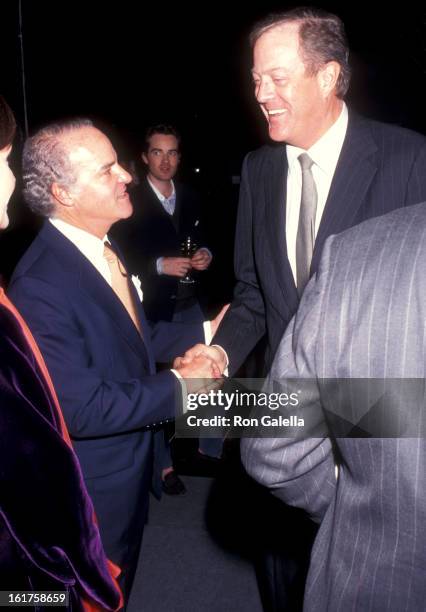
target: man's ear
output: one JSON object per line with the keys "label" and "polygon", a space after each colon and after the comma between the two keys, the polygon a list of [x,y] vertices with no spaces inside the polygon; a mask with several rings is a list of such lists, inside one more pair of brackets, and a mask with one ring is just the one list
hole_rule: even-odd
{"label": "man's ear", "polygon": [[141,158],[144,163],[144,164],[148,165],[148,159],[145,153],[143,151],[141,154]]}
{"label": "man's ear", "polygon": [[62,205],[68,207],[72,207],[74,204],[74,200],[71,193],[67,189],[55,182],[51,186],[51,191],[52,195],[57,202]]}
{"label": "man's ear", "polygon": [[320,86],[323,93],[325,97],[329,96],[331,92],[335,89],[341,70],[340,64],[335,61],[330,61],[325,64],[319,71],[317,76],[318,76]]}

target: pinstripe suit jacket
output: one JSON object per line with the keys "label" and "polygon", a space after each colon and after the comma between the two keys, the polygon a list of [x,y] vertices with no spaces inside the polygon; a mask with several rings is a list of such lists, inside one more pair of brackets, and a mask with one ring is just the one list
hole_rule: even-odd
{"label": "pinstripe suit jacket", "polygon": [[[237,370],[265,332],[268,340],[265,362],[265,372],[269,370],[280,340],[299,304],[299,298],[287,254],[286,235],[286,188],[287,162],[284,145],[265,146],[247,156],[243,165],[235,246],[235,274],[237,282],[232,303],[214,338],[214,343],[223,346],[229,357],[231,374]],[[339,233],[367,219],[381,215],[403,206],[413,205],[426,200],[426,139],[420,134],[398,127],[365,119],[350,113],[347,132],[326,203],[316,239],[311,268],[312,275],[317,269],[324,243],[328,236]]]}
{"label": "pinstripe suit jacket", "polygon": [[[287,503],[304,509],[322,521],[314,546],[305,595],[305,611],[417,612],[426,610],[426,441],[420,438],[336,438],[333,420],[327,420],[328,437],[301,439],[292,438],[244,440],[242,444],[243,461],[249,473]],[[289,377],[308,377],[317,380],[317,416],[326,414],[328,396],[322,393],[321,378],[425,378],[426,328],[426,202],[370,220],[326,241],[318,272],[308,285],[297,313],[280,344],[270,374],[269,383]],[[420,381],[420,407],[424,407],[424,380]],[[339,463],[339,475],[336,482],[334,463]],[[419,418],[425,420],[424,410],[419,410]],[[303,412],[303,400],[298,410]]]}

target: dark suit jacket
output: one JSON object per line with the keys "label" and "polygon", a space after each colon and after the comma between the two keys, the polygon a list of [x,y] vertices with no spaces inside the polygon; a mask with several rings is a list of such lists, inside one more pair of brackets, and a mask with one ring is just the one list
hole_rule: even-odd
{"label": "dark suit jacket", "polygon": [[[307,612],[339,612],[343,610],[398,612],[402,610],[421,612],[425,610],[426,524],[426,489],[424,482],[426,467],[425,353],[426,349],[426,202],[394,211],[385,216],[370,220],[328,240],[316,275],[307,286],[297,313],[291,322],[276,354],[266,388],[291,384],[289,379],[297,379],[299,403],[291,412],[305,418],[305,427],[296,432],[297,437],[247,439],[242,441],[242,457],[247,470],[285,502],[304,509],[322,521],[312,553],[303,609]],[[312,436],[312,426],[322,424],[326,434]],[[337,481],[334,463],[340,464]]]}
{"label": "dark suit jacket", "polygon": [[[200,205],[196,193],[186,185],[175,183],[176,197],[176,208],[172,217],[166,212],[146,179],[132,191],[131,197],[135,213],[128,219],[117,223],[113,230],[113,234],[125,255],[126,261],[133,274],[140,275],[144,296],[144,307],[149,319],[153,321],[164,320],[171,321],[175,307],[179,278],[171,276],[157,274],[156,265],[157,258],[181,256],[181,244],[189,235],[197,243],[198,247],[206,246],[201,232]],[[200,289],[200,275],[198,274],[195,289]]]}
{"label": "dark suit jacket", "polygon": [[153,439],[152,426],[172,417],[181,401],[180,383],[170,370],[155,375],[155,360],[169,361],[203,336],[198,326],[162,323],[151,327],[145,317],[140,301],[134,291],[143,333],[143,341],[117,296],[93,266],[72,243],[47,221],[42,230],[18,264],[11,281],[10,294],[25,317],[44,355],[53,379],[65,417],[99,521],[102,539],[106,550],[113,560],[125,566],[129,551],[138,546],[148,504],[148,490],[151,484],[153,455]]}
{"label": "dark suit jacket", "polygon": [[[268,371],[280,340],[292,316],[298,307],[299,299],[288,259],[285,233],[287,160],[284,145],[263,147],[247,156],[243,165],[235,249],[235,268],[237,283],[232,304],[213,340],[228,352],[231,374],[239,367],[255,344],[266,332],[268,343],[265,366]],[[338,233],[369,218],[381,215],[396,208],[417,203],[426,199],[426,140],[422,135],[400,128],[350,115],[347,132],[317,235],[311,269],[312,273],[316,271],[325,240],[329,235]]]}

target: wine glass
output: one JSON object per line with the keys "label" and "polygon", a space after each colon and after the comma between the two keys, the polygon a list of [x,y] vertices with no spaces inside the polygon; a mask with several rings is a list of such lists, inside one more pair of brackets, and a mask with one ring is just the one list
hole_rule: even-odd
{"label": "wine glass", "polygon": [[[197,245],[190,236],[186,236],[188,237],[181,243],[181,252],[182,256],[191,258],[197,249]],[[187,284],[191,284],[196,281],[191,277],[191,270],[189,269],[184,277],[180,279],[180,283]]]}

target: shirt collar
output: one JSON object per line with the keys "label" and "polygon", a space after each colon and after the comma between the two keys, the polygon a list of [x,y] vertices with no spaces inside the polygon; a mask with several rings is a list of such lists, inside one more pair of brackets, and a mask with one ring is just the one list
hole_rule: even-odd
{"label": "shirt collar", "polygon": [[327,174],[333,176],[343,144],[347,129],[348,121],[348,112],[346,104],[344,102],[341,112],[338,118],[322,137],[307,150],[302,149],[291,145],[286,145],[286,153],[290,172],[297,160],[298,156],[303,152],[307,152],[316,165]]}
{"label": "shirt collar", "polygon": [[59,231],[75,245],[91,263],[95,258],[103,257],[104,247],[104,242],[109,239],[106,234],[102,240],[90,233],[66,222],[58,218],[50,218],[49,220],[55,228]]}
{"label": "shirt collar", "polygon": [[172,187],[172,191],[171,195],[167,198],[162,194],[150,180],[148,176],[147,175],[147,180],[150,186],[162,204],[165,200],[169,200],[174,198],[175,196],[175,188],[173,180],[171,180]]}

